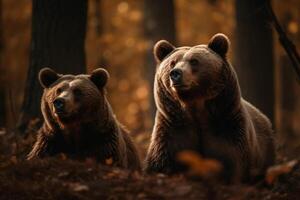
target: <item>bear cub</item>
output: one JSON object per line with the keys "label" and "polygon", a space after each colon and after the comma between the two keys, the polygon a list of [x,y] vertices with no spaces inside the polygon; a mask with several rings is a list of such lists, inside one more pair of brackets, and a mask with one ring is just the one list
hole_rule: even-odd
{"label": "bear cub", "polygon": [[264,174],[265,170],[273,163],[275,157],[274,144],[274,135],[270,121],[261,111],[242,98],[237,76],[227,57],[230,43],[228,38],[223,34],[215,34],[207,45],[199,45],[191,47],[176,47],[164,40],[157,42],[154,48],[154,55],[157,62],[157,68],[155,77],[154,92],[157,109],[155,124],[146,160],[145,170],[150,172],[177,173],[187,169],[175,158],[180,151],[192,150],[207,158],[213,158],[221,162],[223,166],[222,178],[228,182],[246,181]]}
{"label": "bear cub", "polygon": [[66,154],[68,157],[81,160],[88,158],[93,158],[101,163],[105,163],[107,159],[112,159],[113,165],[134,170],[140,169],[140,161],[136,149],[131,140],[127,132],[116,118],[106,97],[106,93],[105,86],[108,80],[109,76],[108,72],[104,69],[100,68],[95,70],[89,75],[82,74],[80,75],[61,75],[49,68],[43,68],[39,74],[39,81],[44,90],[41,102],[41,106],[44,122],[38,133],[37,138],[32,150],[28,155],[28,159],[41,158],[62,153]]}

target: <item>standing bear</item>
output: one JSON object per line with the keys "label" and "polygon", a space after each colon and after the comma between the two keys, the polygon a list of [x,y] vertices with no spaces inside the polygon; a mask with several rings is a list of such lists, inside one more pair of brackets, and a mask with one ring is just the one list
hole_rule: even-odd
{"label": "standing bear", "polygon": [[191,47],[176,47],[164,40],[157,42],[154,48],[154,55],[157,62],[157,69],[155,77],[154,93],[157,110],[155,122],[150,145],[146,159],[146,172],[174,173],[184,171],[185,167],[178,162],[176,158],[178,153],[184,150],[194,151],[207,158],[212,158],[221,162],[223,166],[223,171],[221,175],[225,181],[233,182],[240,181],[249,181],[251,177],[262,175],[268,167],[273,163],[275,155],[274,146],[274,136],[271,123],[268,118],[252,105],[242,98],[237,76],[227,58],[227,54],[229,47],[229,39],[223,34],[215,34],[207,45],[199,45]]}
{"label": "standing bear", "polygon": [[137,152],[127,132],[117,120],[109,103],[106,98],[105,86],[108,80],[109,74],[105,69],[100,68],[93,71],[91,75],[64,75],[58,74],[49,68],[43,68],[39,74],[39,80],[44,90],[41,102],[41,108],[44,119],[44,124],[40,129],[37,136],[37,140],[28,156],[28,159],[55,155],[59,153],[65,153],[68,157],[77,159],[94,158],[103,164],[108,159],[112,159],[114,165],[135,170],[140,169],[140,163]]}

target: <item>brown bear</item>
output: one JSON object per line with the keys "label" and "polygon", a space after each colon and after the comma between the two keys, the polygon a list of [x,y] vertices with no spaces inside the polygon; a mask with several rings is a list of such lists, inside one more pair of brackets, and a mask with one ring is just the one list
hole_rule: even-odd
{"label": "brown bear", "polygon": [[68,157],[81,160],[87,158],[93,158],[102,163],[112,159],[114,165],[135,170],[140,169],[140,163],[136,149],[131,140],[127,132],[116,118],[106,97],[106,93],[105,86],[109,77],[108,72],[104,69],[100,68],[95,70],[89,75],[64,75],[58,74],[50,68],[43,68],[39,74],[39,80],[44,90],[41,102],[41,108],[44,119],[43,125],[40,129],[37,136],[37,140],[28,156],[28,159],[55,155],[61,153],[65,153]]}
{"label": "brown bear", "polygon": [[155,101],[157,106],[157,112],[150,145],[146,159],[146,172],[174,173],[184,171],[186,166],[181,165],[176,158],[177,153],[184,150],[192,150],[207,158],[213,158],[220,161],[223,166],[222,178],[227,181],[246,181],[256,175],[262,175],[268,166],[272,164],[275,156],[274,145],[274,136],[271,123],[264,114],[248,102],[242,98],[237,76],[226,56],[229,48],[229,39],[223,34],[215,34],[207,45],[199,45],[191,47],[182,47],[176,48],[171,44],[164,40],[157,42],[154,48],[154,53],[157,63],[154,88]]}

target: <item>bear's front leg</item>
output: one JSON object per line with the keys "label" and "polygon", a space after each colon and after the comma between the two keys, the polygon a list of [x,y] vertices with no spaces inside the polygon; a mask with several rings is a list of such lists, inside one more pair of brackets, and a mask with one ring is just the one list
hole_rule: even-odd
{"label": "bear's front leg", "polygon": [[164,144],[158,143],[151,143],[150,145],[146,159],[145,166],[145,171],[148,173],[166,173],[168,174],[173,172],[173,169],[171,168],[175,167],[174,162],[173,160],[172,162],[172,156],[171,158],[170,153],[167,148],[162,145]]}
{"label": "bear's front leg", "polygon": [[30,160],[36,158],[43,157],[47,154],[48,144],[48,138],[41,132],[39,132],[37,136],[37,139],[33,146],[33,147],[31,151],[27,156],[27,160]]}

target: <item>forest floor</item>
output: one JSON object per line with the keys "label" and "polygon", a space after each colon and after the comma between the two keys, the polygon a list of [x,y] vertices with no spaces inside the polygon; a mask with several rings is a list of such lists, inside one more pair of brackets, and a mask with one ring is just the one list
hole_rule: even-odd
{"label": "forest floor", "polygon": [[[25,156],[29,151],[35,139],[33,133],[22,137],[0,131],[0,199],[11,200],[11,199],[24,200],[69,199],[156,199],[154,200],[163,199],[228,199],[300,199],[300,168],[298,163],[291,169],[286,170],[286,166],[281,168],[280,176],[274,175],[273,179],[269,185],[265,180],[249,185],[225,185],[209,179],[204,179],[181,175],[169,176],[161,174],[149,175],[145,175],[138,172],[131,172],[108,166],[99,165],[89,160],[82,162],[71,160],[62,155],[53,158],[31,161],[26,161]],[[282,162],[298,158],[299,148],[295,148],[291,150],[284,149],[279,156],[279,160]]]}

